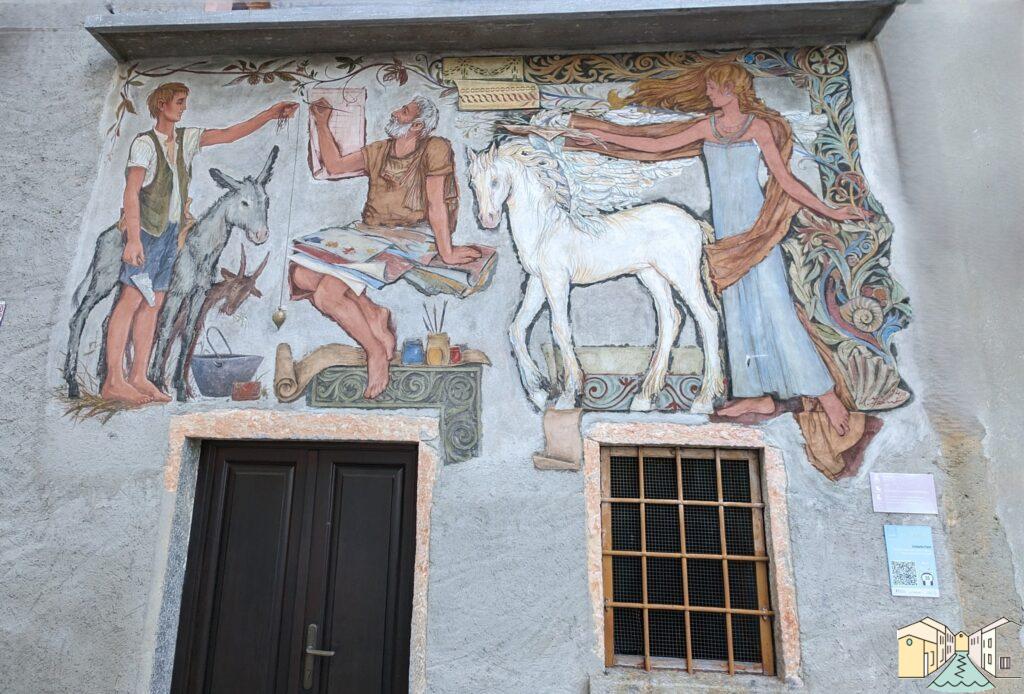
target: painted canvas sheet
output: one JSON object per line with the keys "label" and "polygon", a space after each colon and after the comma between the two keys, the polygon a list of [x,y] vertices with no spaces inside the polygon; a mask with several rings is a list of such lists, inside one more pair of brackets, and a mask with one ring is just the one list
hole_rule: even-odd
{"label": "painted canvas sheet", "polygon": [[[362,88],[324,88],[309,89],[309,101],[314,102],[323,99],[330,105],[331,114],[328,120],[328,129],[343,154],[349,154],[362,148],[366,143],[366,90]],[[335,180],[357,176],[356,172],[331,175],[326,171],[322,158],[319,133],[311,111],[309,115],[308,161],[313,177],[318,180]]]}

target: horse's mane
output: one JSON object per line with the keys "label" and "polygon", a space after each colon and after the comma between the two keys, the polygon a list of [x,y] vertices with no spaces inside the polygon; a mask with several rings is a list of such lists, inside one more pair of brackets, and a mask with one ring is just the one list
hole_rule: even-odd
{"label": "horse's mane", "polygon": [[521,164],[534,173],[545,189],[549,192],[556,203],[568,214],[571,210],[571,195],[569,185],[558,161],[551,155],[536,149],[524,142],[510,141],[502,144],[498,147],[497,154],[511,159]]}
{"label": "horse's mane", "polygon": [[589,233],[598,233],[603,227],[599,218],[585,216],[573,210],[570,186],[560,162],[551,154],[535,148],[527,142],[512,140],[503,143],[498,147],[495,154],[509,159],[521,165],[538,180],[549,194],[552,200],[580,229]]}

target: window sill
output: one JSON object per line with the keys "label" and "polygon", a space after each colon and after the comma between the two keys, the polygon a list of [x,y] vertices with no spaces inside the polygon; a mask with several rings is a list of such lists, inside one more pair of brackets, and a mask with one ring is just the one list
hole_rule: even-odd
{"label": "window sill", "polygon": [[738,673],[731,675],[713,672],[695,672],[691,674],[674,669],[653,669],[649,672],[637,668],[616,666],[605,669],[590,676],[590,693],[595,694],[606,692],[631,691],[635,688],[654,693],[688,691],[733,692],[747,692],[752,691],[772,693],[791,692],[803,689],[801,681],[794,679],[790,683],[779,677],[770,677],[757,674]]}
{"label": "window sill", "polygon": [[[679,675],[686,675],[686,659],[651,656],[651,671],[666,671],[673,672]],[[725,674],[727,669],[726,661],[701,660],[693,659],[694,675],[713,674]],[[643,656],[616,655],[614,669],[643,669]],[[763,675],[761,663],[747,663],[737,662],[733,664],[737,675]]]}

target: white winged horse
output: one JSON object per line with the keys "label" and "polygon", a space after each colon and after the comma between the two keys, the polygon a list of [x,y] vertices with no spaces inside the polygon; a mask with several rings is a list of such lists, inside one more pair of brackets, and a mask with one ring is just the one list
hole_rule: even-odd
{"label": "white winged horse", "polygon": [[[702,257],[705,232],[701,222],[680,207],[665,203],[645,204],[607,214],[583,215],[573,209],[571,188],[558,158],[524,141],[510,141],[479,154],[470,151],[470,180],[478,205],[478,221],[484,229],[497,228],[505,208],[521,265],[529,276],[522,302],[509,330],[523,383],[533,404],[542,409],[547,399],[543,375],[527,350],[526,333],[545,302],[550,306],[553,336],[562,356],[565,381],[556,408],[575,408],[584,378],[575,353],[569,319],[569,296],[571,285],[584,285],[626,275],[635,275],[653,297],[658,321],[658,335],[649,370],[631,405],[632,410],[647,411],[664,385],[670,353],[682,322],[673,298],[674,287],[696,321],[704,356],[702,387],[690,411],[710,414],[714,399],[723,392],[723,376],[719,345],[719,318],[706,297],[702,276]],[[594,206],[607,208],[611,203],[598,203]]]}

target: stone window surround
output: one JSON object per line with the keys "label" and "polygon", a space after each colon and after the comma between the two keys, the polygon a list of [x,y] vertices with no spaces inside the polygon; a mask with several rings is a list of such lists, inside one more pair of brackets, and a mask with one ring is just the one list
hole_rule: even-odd
{"label": "stone window surround", "polygon": [[319,441],[331,442],[362,441],[417,444],[416,538],[410,654],[410,692],[421,694],[426,691],[426,662],[425,658],[430,520],[433,489],[441,459],[433,446],[440,436],[437,418],[424,416],[291,412],[264,410],[230,410],[194,413],[172,417],[170,421],[168,453],[164,468],[164,498],[162,504],[153,579],[150,592],[149,608],[141,650],[146,671],[141,673],[139,690],[162,694],[170,690],[184,576],[201,444],[205,440],[267,440],[309,443]]}
{"label": "stone window surround", "polygon": [[[774,612],[773,633],[778,661],[777,676],[769,679],[801,688],[799,628],[789,530],[786,490],[787,480],[782,450],[766,444],[763,432],[757,428],[735,424],[719,423],[703,424],[631,422],[596,422],[584,426],[583,438],[584,460],[584,494],[586,507],[588,580],[592,609],[595,655],[604,663],[604,599],[601,533],[601,465],[600,450],[602,446],[625,445],[716,447],[755,449],[761,451],[766,536],[772,604]],[[679,677],[718,683],[735,682],[740,675],[729,676],[703,672],[692,675],[673,671],[654,672],[614,667],[605,670],[634,682],[650,679],[652,683],[667,683],[672,680],[678,685]]]}

